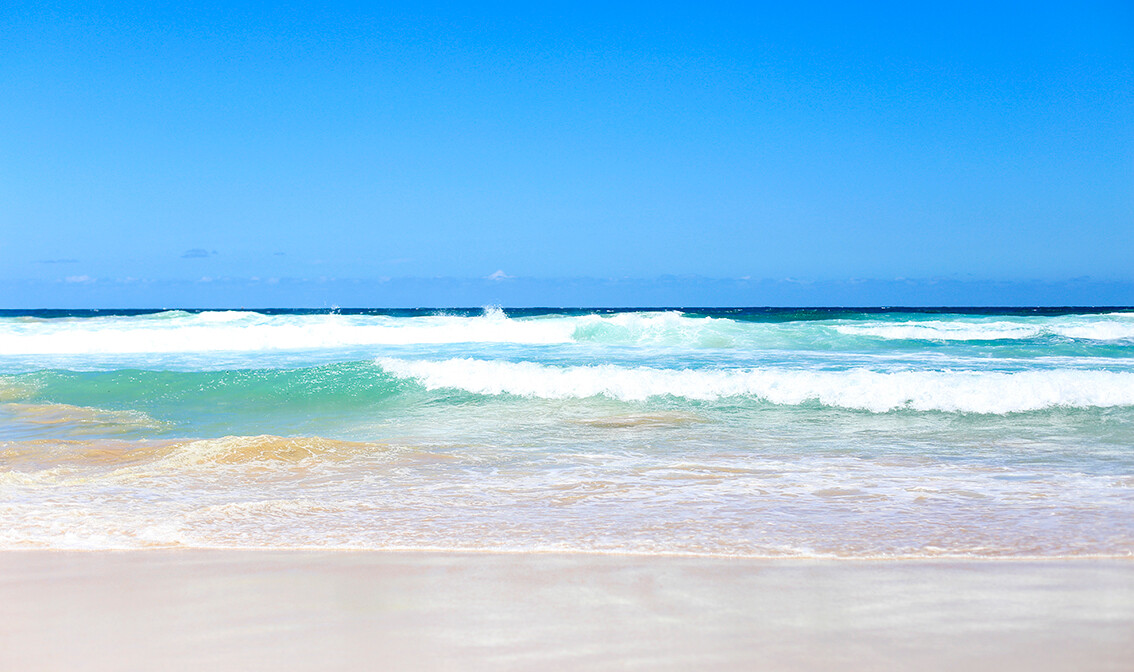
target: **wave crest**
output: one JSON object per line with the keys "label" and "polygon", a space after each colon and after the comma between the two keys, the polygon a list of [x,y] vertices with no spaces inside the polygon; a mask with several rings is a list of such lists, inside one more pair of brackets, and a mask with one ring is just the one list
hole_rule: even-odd
{"label": "wave crest", "polygon": [[0,323],[0,353],[12,355],[47,354],[106,354],[314,350],[356,346],[464,343],[502,343],[547,344],[569,342],[573,324],[560,320],[512,320],[500,310],[489,309],[482,316],[468,317],[441,315],[405,318],[381,316],[327,315],[289,315],[277,316],[235,311],[188,313],[178,311],[138,317],[89,318],[82,320],[42,320],[34,325]]}
{"label": "wave crest", "polygon": [[1050,337],[1091,341],[1121,341],[1134,339],[1134,321],[1126,314],[1121,313],[1089,318],[1056,319],[1042,322],[986,321],[912,321],[888,323],[877,322],[858,325],[839,325],[834,328],[838,333],[849,336],[865,336],[888,340],[963,341],[1023,340]]}
{"label": "wave crest", "polygon": [[779,405],[817,403],[827,406],[875,412],[901,410],[963,412],[997,414],[1032,411],[1058,407],[1084,408],[1134,405],[1134,373],[1101,371],[1061,370],[1011,372],[941,371],[880,372],[863,369],[836,371],[811,371],[784,369],[678,370],[608,365],[564,366],[473,359],[415,360],[380,358],[375,362],[388,373],[403,379],[413,379],[428,389],[454,389],[482,395],[512,395],[552,399],[604,397],[626,401],[640,401],[660,396],[709,401],[730,397],[749,397]]}
{"label": "wave crest", "polygon": [[798,349],[840,349],[849,337],[888,340],[973,341],[1021,340],[1054,337],[1076,341],[1123,342],[1134,340],[1134,313],[984,320],[979,318],[891,321],[876,319],[849,322],[828,320],[768,322],[690,315],[677,311],[650,311],[577,315],[546,315],[510,318],[498,307],[488,307],[478,316],[436,314],[401,317],[378,315],[306,314],[268,315],[249,311],[167,312],[147,315],[25,320],[21,318],[0,319],[0,355],[49,355],[292,351],[390,345],[422,345],[472,343],[544,345],[565,344],[701,348]]}

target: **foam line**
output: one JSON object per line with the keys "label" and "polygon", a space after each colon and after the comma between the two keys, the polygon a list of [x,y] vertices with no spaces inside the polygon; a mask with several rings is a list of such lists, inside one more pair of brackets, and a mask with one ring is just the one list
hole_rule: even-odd
{"label": "foam line", "polygon": [[900,409],[1001,414],[1059,407],[1087,408],[1134,405],[1134,373],[1067,369],[1016,372],[936,371],[881,372],[862,369],[838,371],[808,371],[785,369],[680,370],[606,365],[580,366],[553,366],[527,362],[509,362],[472,359],[420,360],[381,358],[375,362],[392,376],[414,380],[429,389],[455,389],[477,394],[494,395],[506,394],[551,399],[580,398],[603,396],[628,402],[670,396],[694,400],[714,400],[727,397],[751,397],[774,404],[791,405],[817,402],[827,406],[882,412]]}

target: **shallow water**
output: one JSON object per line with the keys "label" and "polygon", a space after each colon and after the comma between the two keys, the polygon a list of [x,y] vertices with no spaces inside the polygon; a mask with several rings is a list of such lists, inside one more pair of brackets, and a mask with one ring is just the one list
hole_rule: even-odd
{"label": "shallow water", "polygon": [[807,557],[1067,556],[1134,555],[1134,312],[1018,309],[969,312],[805,310],[641,311],[486,311],[462,311],[51,313],[0,314],[0,548],[254,547],[557,550]]}

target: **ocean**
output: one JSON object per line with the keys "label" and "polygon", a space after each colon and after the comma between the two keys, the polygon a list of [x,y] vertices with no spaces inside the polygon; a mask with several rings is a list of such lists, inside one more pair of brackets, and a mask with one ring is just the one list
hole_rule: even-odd
{"label": "ocean", "polygon": [[1134,554],[1134,312],[1130,309],[486,309],[467,310],[0,311],[0,549],[200,548],[411,549],[824,558],[1002,558],[1128,557]]}

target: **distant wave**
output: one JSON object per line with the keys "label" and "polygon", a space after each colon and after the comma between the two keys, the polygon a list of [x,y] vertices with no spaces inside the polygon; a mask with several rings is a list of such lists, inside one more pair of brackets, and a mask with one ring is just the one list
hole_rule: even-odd
{"label": "distant wave", "polygon": [[1085,318],[1054,318],[1030,322],[998,321],[981,322],[973,321],[913,321],[889,323],[874,322],[865,324],[841,325],[834,327],[839,333],[851,336],[866,336],[892,340],[981,341],[1033,339],[1050,336],[1079,340],[1116,341],[1134,339],[1134,319],[1128,314],[1115,314]]}
{"label": "distant wave", "polygon": [[864,340],[974,341],[1021,340],[1051,337],[1104,343],[1134,341],[1134,313],[1101,315],[985,320],[969,318],[891,321],[869,317],[862,320],[762,322],[689,315],[676,311],[649,311],[608,314],[561,315],[509,318],[499,309],[488,309],[480,316],[430,315],[409,316],[313,314],[270,315],[244,311],[215,311],[196,313],[173,311],[143,315],[76,318],[0,318],[0,355],[61,355],[294,351],[389,345],[424,345],[474,343],[539,345],[572,344],[666,348],[828,350],[869,347]]}
{"label": "distant wave", "polygon": [[508,319],[500,310],[489,310],[484,316],[466,317],[440,315],[406,318],[379,316],[306,315],[272,316],[248,312],[222,311],[191,314],[177,311],[142,316],[47,320],[0,323],[0,354],[106,354],[301,350],[373,345],[468,343],[510,343],[541,344],[569,342],[573,325],[564,322]]}
{"label": "distant wave", "polygon": [[796,405],[812,402],[834,407],[882,412],[904,409],[914,410],[1000,414],[1060,407],[1086,408],[1134,405],[1134,373],[1067,369],[1017,372],[933,371],[880,372],[861,369],[838,371],[808,371],[783,369],[681,370],[605,365],[581,366],[554,366],[529,362],[511,362],[470,359],[426,360],[380,358],[375,362],[390,375],[419,382],[428,389],[452,389],[487,395],[505,394],[552,399],[581,398],[601,396],[628,401],[670,396],[694,400],[714,400],[727,397],[751,397],[775,404]]}
{"label": "distant wave", "polygon": [[374,345],[420,345],[469,343],[556,344],[576,343],[702,347],[733,347],[737,342],[763,334],[771,325],[740,323],[724,318],[693,318],[674,311],[572,316],[551,315],[532,318],[510,319],[499,308],[488,308],[480,317],[441,315],[402,317],[367,315],[270,315],[238,311],[216,311],[197,313],[174,311],[145,315],[43,320],[0,319],[0,354],[107,354],[232,352],[325,349]]}

